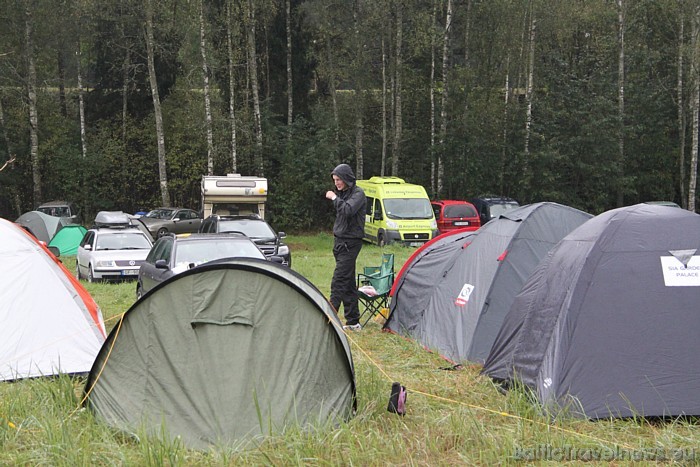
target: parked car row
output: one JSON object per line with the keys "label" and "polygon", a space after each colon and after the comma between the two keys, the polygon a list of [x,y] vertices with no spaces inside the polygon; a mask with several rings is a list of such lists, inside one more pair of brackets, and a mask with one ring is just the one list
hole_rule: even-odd
{"label": "parked car row", "polygon": [[433,209],[438,228],[440,234],[458,229],[477,230],[483,225],[510,209],[516,208],[520,206],[518,202],[511,198],[488,195],[473,199],[469,202],[464,200],[441,200],[431,201],[431,205]]}
{"label": "parked car row", "polygon": [[158,208],[139,218],[120,212],[101,211],[96,217],[94,226],[88,230],[79,245],[76,260],[76,277],[91,282],[106,280],[137,280],[136,294],[138,299],[156,285],[183,271],[213,261],[236,257],[245,257],[271,261],[291,267],[291,251],[283,240],[287,235],[283,232],[275,232],[267,222],[257,215],[239,216],[227,216],[213,215],[202,221],[195,211],[182,208]]}

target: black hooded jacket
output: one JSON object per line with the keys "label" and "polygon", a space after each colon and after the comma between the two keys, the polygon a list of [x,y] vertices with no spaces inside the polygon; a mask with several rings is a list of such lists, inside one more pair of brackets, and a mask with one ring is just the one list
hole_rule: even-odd
{"label": "black hooded jacket", "polygon": [[366,208],[366,198],[362,189],[355,184],[356,178],[350,166],[346,164],[340,164],[330,173],[337,176],[346,183],[347,189],[342,191],[334,190],[337,196],[333,202],[336,212],[336,217],[333,229],[334,236],[339,238],[356,239],[362,239],[364,236],[364,231]]}

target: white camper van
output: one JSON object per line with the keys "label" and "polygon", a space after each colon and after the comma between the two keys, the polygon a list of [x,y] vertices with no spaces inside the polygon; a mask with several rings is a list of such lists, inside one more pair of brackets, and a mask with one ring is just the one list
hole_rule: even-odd
{"label": "white camper van", "polygon": [[256,214],[263,218],[265,217],[265,205],[268,190],[267,179],[253,176],[243,176],[239,174],[229,174],[225,176],[203,176],[201,185],[202,203],[202,217],[205,219],[213,214],[224,215],[247,215]]}

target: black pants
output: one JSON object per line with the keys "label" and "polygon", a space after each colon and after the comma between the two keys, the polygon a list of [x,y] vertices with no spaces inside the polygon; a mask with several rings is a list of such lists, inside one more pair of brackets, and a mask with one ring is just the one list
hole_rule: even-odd
{"label": "black pants", "polygon": [[357,324],[360,316],[358,302],[358,295],[355,281],[356,271],[356,260],[360,252],[362,245],[362,239],[342,239],[336,237],[334,241],[333,252],[336,264],[331,284],[331,291],[330,302],[338,312],[342,301],[346,324],[351,325]]}

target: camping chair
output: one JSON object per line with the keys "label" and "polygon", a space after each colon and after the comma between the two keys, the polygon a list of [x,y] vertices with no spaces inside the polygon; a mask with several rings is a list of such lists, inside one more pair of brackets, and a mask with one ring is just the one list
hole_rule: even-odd
{"label": "camping chair", "polygon": [[[363,327],[375,316],[380,315],[386,320],[388,317],[388,304],[389,294],[393,284],[394,278],[394,254],[382,254],[382,261],[380,266],[374,266],[364,267],[363,273],[357,274],[357,282],[359,302],[365,307],[360,316],[360,322]],[[364,315],[368,315],[363,323],[361,322]]]}

